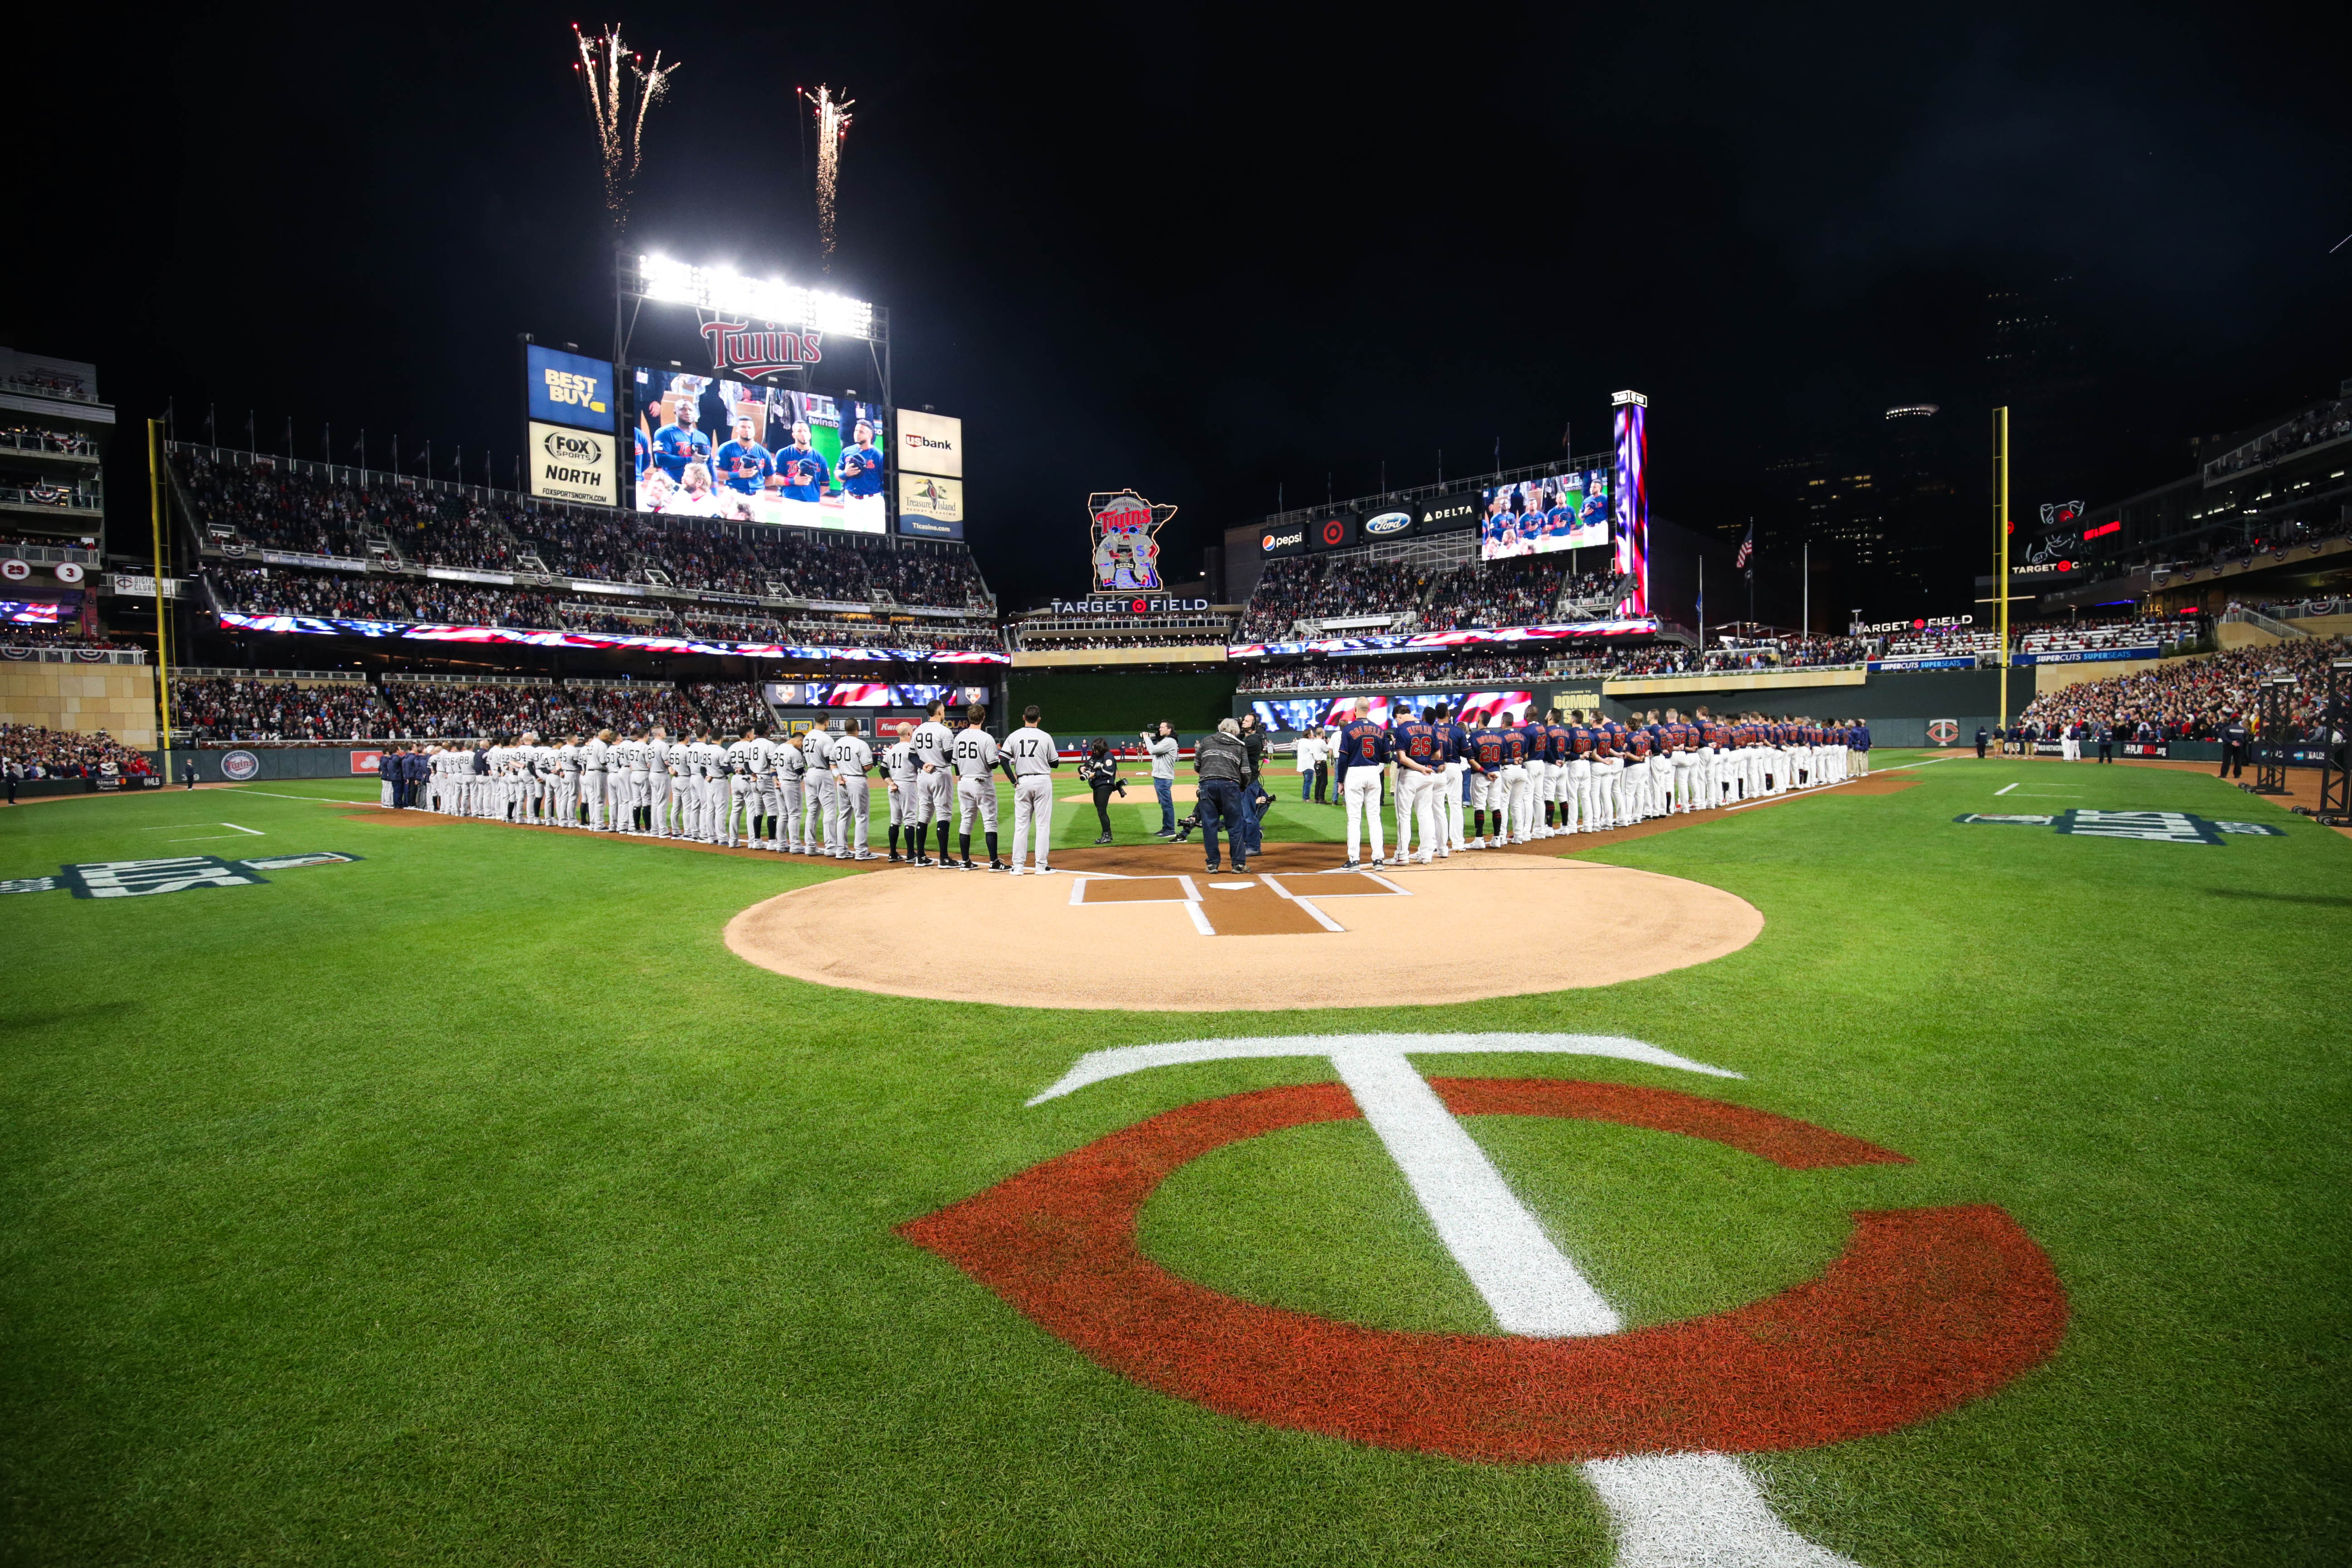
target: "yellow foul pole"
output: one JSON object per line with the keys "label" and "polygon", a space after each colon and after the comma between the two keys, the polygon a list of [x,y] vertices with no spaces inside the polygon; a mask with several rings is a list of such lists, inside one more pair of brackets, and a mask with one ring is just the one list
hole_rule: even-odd
{"label": "yellow foul pole", "polygon": [[2011,525],[2010,510],[2010,409],[2005,405],[1995,410],[1995,466],[1997,560],[1994,586],[1997,610],[2000,723],[2005,730],[2009,714],[2009,679],[2010,659],[2009,602]]}
{"label": "yellow foul pole", "polygon": [[167,787],[172,778],[172,750],[165,598],[167,585],[161,520],[159,422],[152,418],[147,422],[150,467],[151,516],[153,558],[152,570],[156,616],[157,659],[155,679],[161,721],[162,776]]}

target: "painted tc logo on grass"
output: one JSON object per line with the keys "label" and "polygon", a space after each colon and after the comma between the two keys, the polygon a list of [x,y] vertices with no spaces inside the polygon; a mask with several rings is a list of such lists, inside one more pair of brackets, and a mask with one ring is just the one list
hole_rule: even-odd
{"label": "painted tc logo on grass", "polygon": [[[1844,1563],[1783,1527],[1734,1456],[1886,1433],[1990,1394],[2055,1351],[2068,1319],[2063,1290],[2042,1250],[1998,1207],[1966,1205],[1860,1214],[1844,1252],[1821,1275],[1774,1297],[1705,1318],[1631,1330],[1506,1184],[1458,1117],[1512,1114],[1585,1119],[1708,1139],[1793,1170],[1908,1163],[1902,1155],[1825,1128],[1680,1091],[1566,1079],[1423,1079],[1408,1054],[1536,1052],[1610,1057],[1720,1078],[1740,1077],[1628,1038],[1557,1035],[1376,1035],[1205,1040],[1092,1052],[1032,1104],[1147,1068],[1241,1058],[1327,1057],[1340,1081],[1263,1089],[1196,1103],[1148,1119],[900,1227],[900,1235],[949,1260],[1095,1362],[1147,1386],[1244,1420],[1475,1462],[1579,1462],[1611,1510],[1625,1562]],[[1213,1150],[1285,1128],[1362,1117],[1381,1139],[1445,1247],[1493,1313],[1498,1334],[1385,1331],[1243,1300],[1181,1279],[1141,1254],[1137,1219],[1161,1181]]]}

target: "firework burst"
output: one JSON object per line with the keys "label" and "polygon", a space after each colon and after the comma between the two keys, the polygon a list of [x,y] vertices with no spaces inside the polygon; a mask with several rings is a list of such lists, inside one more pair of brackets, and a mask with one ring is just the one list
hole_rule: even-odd
{"label": "firework burst", "polygon": [[840,153],[852,117],[847,111],[855,101],[833,97],[828,87],[823,85],[802,95],[811,103],[816,123],[818,156],[816,192],[822,254],[828,263],[835,250],[836,232],[836,204]]}
{"label": "firework burst", "polygon": [[650,64],[625,45],[617,26],[610,26],[592,39],[573,26],[580,60],[574,68],[600,142],[605,202],[616,238],[626,229],[629,205],[642,157],[642,139],[646,116],[666,90],[668,77],[678,68],[678,61],[663,66],[658,50]]}

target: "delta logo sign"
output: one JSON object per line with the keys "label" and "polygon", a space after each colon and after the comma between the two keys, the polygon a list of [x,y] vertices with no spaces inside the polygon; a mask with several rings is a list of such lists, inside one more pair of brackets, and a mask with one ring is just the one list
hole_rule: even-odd
{"label": "delta logo sign", "polygon": [[[1450,1054],[1604,1057],[1717,1079],[1743,1077],[1631,1038],[1582,1034],[1322,1035],[1196,1040],[1095,1050],[1028,1103],[1035,1107],[1114,1078],[1173,1066],[1255,1058],[1323,1058],[1335,1080],[1282,1085],[1192,1102],[1144,1119],[897,1228],[901,1237],[952,1265],[1087,1360],[1142,1387],[1244,1421],[1336,1440],[1487,1465],[1578,1464],[1611,1513],[1622,1563],[1699,1562],[1669,1548],[1703,1532],[1721,1563],[1847,1564],[1783,1525],[1740,1457],[1889,1434],[1995,1394],[2055,1353],[2070,1321],[2067,1296],[2049,1257],[2004,1209],[1976,1201],[1855,1213],[1842,1253],[1813,1277],[1765,1298],[1700,1318],[1633,1327],[1516,1194],[1467,1127],[1479,1117],[1559,1117],[1708,1141],[1795,1173],[1910,1164],[1906,1155],[1833,1129],[1676,1089],[1550,1078],[1424,1077],[1412,1058]],[[1141,1213],[1162,1183],[1216,1151],[1294,1128],[1360,1120],[1370,1125],[1444,1247],[1491,1313],[1495,1332],[1431,1332],[1378,1328],[1229,1295],[1153,1261],[1139,1241]]]}
{"label": "delta logo sign", "polygon": [[701,331],[710,349],[714,371],[752,379],[821,362],[821,332],[814,331],[787,331],[771,326],[753,330],[748,323],[718,320],[702,325]]}

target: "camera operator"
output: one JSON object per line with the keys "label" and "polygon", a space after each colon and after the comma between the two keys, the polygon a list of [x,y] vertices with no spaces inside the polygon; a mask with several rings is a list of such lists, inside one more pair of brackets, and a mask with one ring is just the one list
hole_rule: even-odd
{"label": "camera operator", "polygon": [[1101,837],[1095,842],[1099,845],[1110,844],[1114,838],[1108,812],[1108,804],[1114,791],[1123,798],[1127,786],[1119,775],[1118,763],[1111,755],[1108,741],[1098,738],[1090,742],[1087,757],[1080,764],[1080,777],[1090,788],[1102,829]]}
{"label": "camera operator", "polygon": [[1207,871],[1215,873],[1219,868],[1218,834],[1221,822],[1233,838],[1234,871],[1247,871],[1248,826],[1244,796],[1250,779],[1250,758],[1234,719],[1221,720],[1217,731],[1202,737],[1196,746],[1195,762],[1199,799],[1198,816],[1203,828]]}
{"label": "camera operator", "polygon": [[1255,856],[1262,848],[1262,817],[1272,804],[1272,797],[1263,785],[1263,771],[1268,735],[1253,712],[1239,719],[1239,736],[1249,759],[1249,773],[1244,788],[1244,804],[1246,816],[1246,853]]}
{"label": "camera operator", "polygon": [[1177,836],[1177,826],[1173,807],[1172,793],[1176,763],[1181,747],[1171,722],[1163,721],[1158,724],[1156,735],[1152,731],[1141,731],[1139,736],[1151,761],[1151,776],[1162,816],[1162,825],[1154,837],[1170,839]]}

